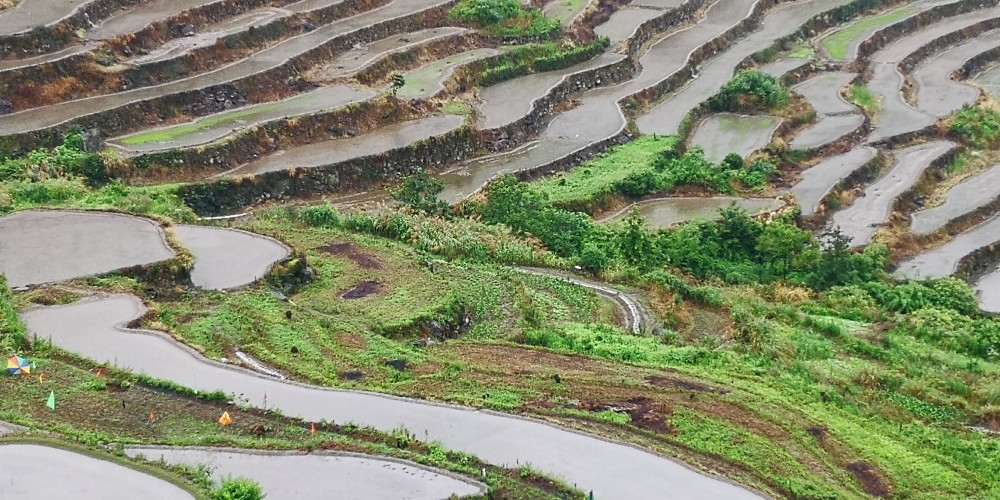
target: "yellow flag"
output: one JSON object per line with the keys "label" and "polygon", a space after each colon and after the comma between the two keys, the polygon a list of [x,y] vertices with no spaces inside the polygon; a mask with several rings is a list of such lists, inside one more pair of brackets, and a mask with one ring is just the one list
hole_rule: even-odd
{"label": "yellow flag", "polygon": [[232,425],[233,421],[232,417],[230,416],[228,412],[224,412],[220,418],[219,417],[218,421],[223,427]]}

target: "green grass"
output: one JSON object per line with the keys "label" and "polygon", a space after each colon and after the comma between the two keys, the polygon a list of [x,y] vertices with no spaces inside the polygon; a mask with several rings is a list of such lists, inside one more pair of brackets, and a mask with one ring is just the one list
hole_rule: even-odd
{"label": "green grass", "polygon": [[848,100],[863,109],[866,114],[875,119],[881,114],[881,105],[880,98],[874,95],[863,85],[852,85],[847,92],[847,96]]}
{"label": "green grass", "polygon": [[811,44],[807,43],[799,43],[795,48],[788,53],[788,57],[795,59],[805,60],[813,58],[815,55],[815,49]]}
{"label": "green grass", "polygon": [[916,11],[916,7],[907,7],[880,16],[862,19],[854,22],[826,37],[822,41],[823,48],[834,60],[846,60],[848,48],[852,45],[859,42],[862,36],[869,32],[882,28],[905,18]]}
{"label": "green grass", "polygon": [[624,145],[616,147],[595,159],[589,161],[570,171],[532,184],[532,189],[546,195],[554,205],[565,205],[587,200],[598,194],[607,190],[609,186],[631,175],[654,170],[653,161],[665,150],[675,148],[680,140],[674,136],[646,136]]}
{"label": "green grass", "polygon": [[457,101],[453,101],[446,104],[441,108],[443,113],[451,115],[468,116],[473,114],[473,109],[468,103]]}
{"label": "green grass", "polygon": [[154,143],[166,143],[176,141],[205,130],[230,125],[240,120],[250,119],[269,112],[281,106],[289,104],[285,102],[275,102],[247,108],[210,117],[187,124],[169,127],[135,135],[127,136],[117,141],[124,145],[142,145]]}

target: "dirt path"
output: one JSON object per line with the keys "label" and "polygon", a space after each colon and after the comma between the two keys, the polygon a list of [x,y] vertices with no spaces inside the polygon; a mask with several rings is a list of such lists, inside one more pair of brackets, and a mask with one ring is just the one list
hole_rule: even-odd
{"label": "dirt path", "polygon": [[0,498],[72,499],[87,500],[138,498],[146,500],[168,500],[191,499],[193,495],[166,481],[111,462],[52,447],[28,444],[2,444],[0,448],[0,468],[3,472],[3,478],[0,482]]}
{"label": "dirt path", "polygon": [[912,186],[931,162],[956,146],[952,143],[947,141],[934,141],[894,152],[895,164],[881,179],[869,186],[859,198],[849,207],[834,214],[831,226],[839,227],[844,234],[850,238],[852,246],[862,246],[870,242],[878,227],[886,222],[891,212],[892,205],[896,198]]}
{"label": "dirt path", "polygon": [[212,468],[212,477],[217,481],[227,476],[251,478],[261,486],[268,500],[332,499],[361,498],[368,500],[396,500],[402,498],[418,500],[435,500],[486,494],[487,486],[455,475],[433,470],[414,463],[352,454],[251,451],[238,449],[198,448],[127,447],[124,452],[130,457],[143,456],[149,460],[192,466],[203,464]]}
{"label": "dirt path", "polygon": [[288,247],[276,240],[259,235],[232,229],[203,226],[180,225],[170,228],[184,247],[191,251],[195,258],[195,263],[191,273],[191,279],[196,286],[206,289],[218,290],[229,289],[249,284],[263,277],[275,263],[288,256],[291,252]]}
{"label": "dirt path", "polygon": [[167,243],[160,225],[147,219],[111,213],[95,212],[43,211],[24,211],[0,218],[0,273],[6,274],[10,286],[15,287],[59,281],[85,276],[105,273],[128,267],[153,263],[170,258],[175,254]]}
{"label": "dirt path", "polygon": [[617,444],[531,420],[465,408],[439,405],[369,393],[333,390],[284,382],[259,376],[249,371],[207,361],[192,350],[180,347],[166,335],[155,333],[138,334],[128,333],[116,326],[140,316],[145,309],[136,297],[123,295],[89,299],[66,306],[43,307],[25,311],[22,316],[31,331],[76,354],[102,362],[108,362],[201,391],[221,390],[233,394],[269,394],[269,406],[279,408],[286,415],[313,421],[325,419],[342,423],[351,421],[389,432],[402,426],[419,436],[439,441],[446,447],[467,452],[495,464],[529,463],[538,470],[562,478],[599,498],[662,499],[728,499],[759,498],[755,494],[733,484],[701,474],[671,460],[630,446]]}
{"label": "dirt path", "polygon": [[944,203],[938,206],[918,211],[912,214],[911,231],[920,235],[929,234],[943,227],[950,221],[958,217],[971,212],[992,202],[1000,195],[1000,163],[985,171],[969,178],[951,188]]}

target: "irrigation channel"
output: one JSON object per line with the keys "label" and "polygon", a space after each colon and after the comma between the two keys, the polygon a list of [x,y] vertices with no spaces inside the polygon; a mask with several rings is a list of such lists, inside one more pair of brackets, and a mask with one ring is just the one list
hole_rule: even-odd
{"label": "irrigation channel", "polygon": [[[800,41],[817,54],[808,61],[785,57],[763,67],[779,77],[811,63],[812,69],[792,87],[815,110],[816,120],[789,132],[779,116],[696,113],[752,57],[849,0],[803,0],[783,2],[763,13],[760,0],[708,0],[687,22],[643,33],[651,22],[675,16],[694,0],[638,0],[615,8],[593,30],[611,40],[612,50],[566,68],[530,74],[478,89],[467,99],[475,117],[436,111],[306,140],[289,139],[294,124],[372,103],[386,95],[385,83],[362,84],[357,76],[395,57],[468,35],[471,31],[420,17],[448,5],[441,0],[394,0],[348,9],[215,68],[170,76],[161,83],[134,86],[22,109],[0,116],[0,136],[45,138],[72,123],[94,128],[128,158],[149,158],[161,153],[202,154],[267,128],[269,144],[252,144],[235,164],[198,170],[197,181],[222,182],[296,169],[331,168],[363,159],[395,154],[470,125],[484,135],[529,125],[533,131],[516,146],[476,158],[426,165],[445,186],[441,198],[453,204],[467,199],[503,173],[555,171],[557,163],[577,163],[634,134],[684,134],[688,146],[701,146],[715,162],[734,151],[745,158],[779,140],[809,155],[810,167],[792,176],[788,188],[806,216],[840,228],[858,248],[877,240],[880,227],[892,222],[898,203],[959,146],[927,132],[938,120],[983,96],[977,88],[953,78],[968,60],[1000,44],[998,31],[972,29],[1000,16],[996,3],[952,12],[953,1],[921,0],[871,13]],[[525,463],[603,498],[757,498],[756,493],[639,448],[615,443],[531,419],[377,394],[304,385],[207,359],[163,333],[124,327],[147,311],[142,301],[133,295],[103,294],[70,304],[30,308],[21,315],[31,331],[71,353],[202,391],[269,395],[270,406],[299,419],[358,423],[389,432],[400,427],[501,466]],[[0,218],[0,269],[15,289],[146,266],[178,257],[172,238],[193,255],[192,284],[203,289],[230,290],[254,283],[293,250],[271,238],[220,227],[162,224],[128,215],[94,212],[27,211]],[[128,448],[126,452],[176,463],[212,463],[220,474],[245,471],[275,498],[360,493],[366,498],[437,498],[480,494],[484,484],[415,465],[365,456],[236,452],[228,449]],[[40,26],[65,28],[86,12],[87,24],[74,42],[28,51],[0,61],[0,76],[86,59],[117,42],[144,33],[148,24],[210,6],[210,0],[151,1],[110,13],[89,15],[92,0],[26,1],[0,13],[0,37],[13,40]],[[154,498],[186,498],[158,479],[109,462],[41,445],[0,444],[0,469],[17,471],[23,482],[0,482],[0,496],[107,497],[106,487]],[[267,25],[338,9],[345,1],[308,0],[228,14],[128,57],[122,65],[153,70],[206,51],[223,38],[242,35]],[[911,235],[937,234],[1000,198],[1000,167],[993,165],[953,185],[938,205],[909,210]],[[972,253],[1000,242],[1000,218],[987,218],[900,264],[898,277],[920,279],[954,275]],[[456,69],[499,54],[504,47],[463,47],[407,67],[397,98],[412,103],[448,99]],[[778,208],[775,198],[717,198],[672,197],[640,200],[602,222],[612,223],[633,207],[656,229],[706,217],[733,203],[753,212]],[[639,297],[609,285],[543,269],[523,268],[519,272],[544,275],[590,289],[616,303],[628,331],[651,334],[652,319]],[[1000,312],[1000,271],[993,267],[975,279],[983,310]],[[552,2],[545,10],[569,27],[586,16],[588,3]],[[876,116],[867,115],[842,97],[851,85],[864,85],[881,107]],[[73,481],[52,482],[17,464],[43,460],[72,473]],[[246,89],[273,77],[287,83],[293,74],[308,84],[256,96]],[[968,76],[993,93],[1000,85],[996,66]],[[587,76],[627,62],[634,72],[611,81]],[[201,92],[220,98],[208,110],[190,113]],[[859,176],[882,156],[890,164],[873,176]],[[857,177],[854,198],[841,197],[842,182]],[[923,55],[916,52],[956,33],[962,34]],[[382,190],[360,198],[385,199]],[[945,14],[911,23],[939,10]]]}

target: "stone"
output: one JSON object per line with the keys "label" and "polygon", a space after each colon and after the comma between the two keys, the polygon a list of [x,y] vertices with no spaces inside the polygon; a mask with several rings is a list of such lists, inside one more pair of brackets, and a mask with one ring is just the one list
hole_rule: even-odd
{"label": "stone", "polygon": [[195,32],[195,27],[191,24],[184,24],[179,27],[178,30],[181,35],[185,37],[189,37],[194,36]]}
{"label": "stone", "polygon": [[14,112],[14,108],[12,103],[8,100],[0,98],[0,115],[10,114]]}

